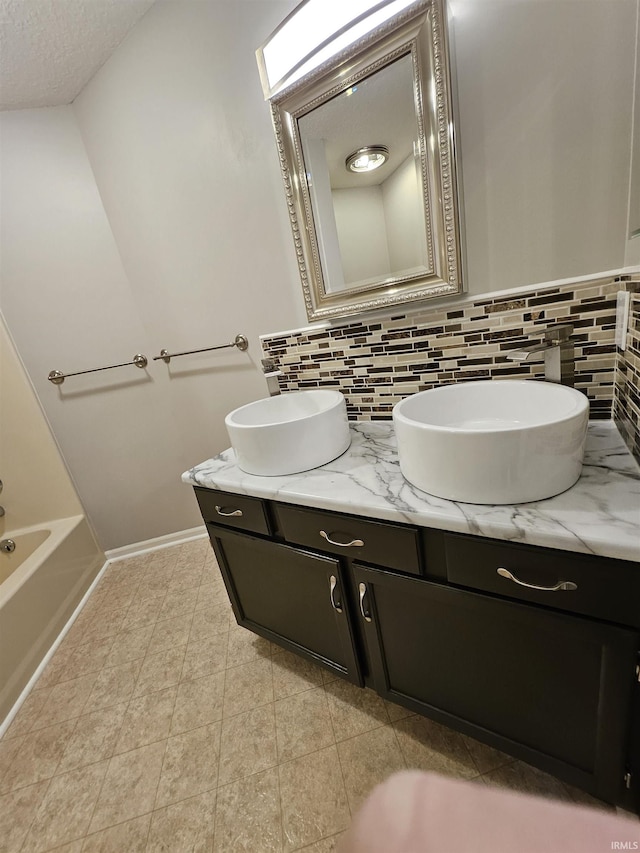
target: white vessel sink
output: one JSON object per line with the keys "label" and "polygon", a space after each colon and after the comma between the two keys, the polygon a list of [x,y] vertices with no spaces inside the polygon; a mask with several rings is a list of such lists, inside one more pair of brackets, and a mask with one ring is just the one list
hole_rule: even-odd
{"label": "white vessel sink", "polygon": [[436,496],[463,502],[490,504],[509,504],[541,500],[560,493],[571,487],[580,477],[589,412],[588,400],[583,394],[571,388],[547,382],[531,380],[486,380],[439,387],[409,396],[394,407],[393,414],[401,470],[404,477],[416,487]]}
{"label": "white vessel sink", "polygon": [[344,396],[337,390],[306,390],[287,393],[259,400],[234,410],[226,416],[225,422],[231,443],[236,455],[238,466],[247,473],[268,476],[288,475],[319,467],[333,460],[348,449],[351,441]]}

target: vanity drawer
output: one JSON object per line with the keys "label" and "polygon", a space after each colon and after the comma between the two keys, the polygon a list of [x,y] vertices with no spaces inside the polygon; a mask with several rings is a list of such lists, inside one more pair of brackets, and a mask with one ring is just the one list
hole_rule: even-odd
{"label": "vanity drawer", "polygon": [[[640,564],[636,563],[531,546],[510,544],[497,540],[483,540],[465,535],[445,534],[445,544],[448,581],[453,584],[497,594],[503,597],[517,599],[636,627],[640,626]],[[553,589],[564,582],[576,586],[568,589]],[[507,570],[517,581],[498,573],[498,569]],[[532,589],[531,586],[546,587],[542,590]]]}
{"label": "vanity drawer", "polygon": [[359,517],[277,504],[276,510],[282,534],[287,541],[325,552],[387,567],[411,574],[421,574],[421,565],[418,533],[415,529],[386,522],[365,520]]}
{"label": "vanity drawer", "polygon": [[193,487],[196,495],[204,521],[266,535],[271,533],[265,502],[257,498],[198,487]]}

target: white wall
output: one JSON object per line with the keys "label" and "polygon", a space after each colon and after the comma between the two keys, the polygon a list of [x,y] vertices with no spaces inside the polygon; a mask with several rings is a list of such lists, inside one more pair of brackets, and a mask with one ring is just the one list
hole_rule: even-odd
{"label": "white wall", "polygon": [[426,226],[421,191],[422,182],[417,170],[417,163],[411,153],[382,185],[383,202],[391,271],[394,274],[427,265],[425,233]]}
{"label": "white wall", "polygon": [[462,160],[467,244],[468,289],[475,293],[617,268],[624,264],[629,176],[629,149],[637,0],[481,0],[452,0],[460,113],[459,136]]}
{"label": "white wall", "polygon": [[625,266],[630,267],[640,267],[640,236],[636,236],[636,237],[627,241],[625,255]]}
{"label": "white wall", "polygon": [[[268,107],[263,100],[253,51],[292,7],[293,2],[172,2],[156,4],[83,92],[74,107],[3,113],[3,309],[10,329],[41,400],[102,546],[107,549],[191,527],[201,522],[192,493],[180,480],[181,471],[229,446],[222,419],[229,409],[267,394],[259,369],[259,333],[304,324],[305,317]],[[230,350],[150,365],[145,372],[132,367],[69,379],[58,389],[45,380],[51,368],[71,371],[128,360],[139,350],[150,357],[164,347],[180,350],[224,343],[241,331],[251,339],[248,354]]]}
{"label": "white wall", "polygon": [[631,174],[629,192],[628,226],[627,235],[635,234],[635,237],[628,237],[625,249],[625,266],[640,266],[640,2],[638,2],[636,25],[635,80],[633,111],[633,128],[630,148],[631,164]]}
{"label": "white wall", "polygon": [[307,173],[311,175],[309,190],[315,225],[317,245],[325,288],[333,292],[345,290],[345,282],[332,194],[329,170],[326,157],[325,140],[313,137],[305,140],[304,147],[304,156]]}
{"label": "white wall", "polygon": [[110,547],[120,525],[126,532],[133,514],[123,498],[131,488],[126,479],[140,477],[145,461],[151,463],[149,450],[135,436],[147,432],[141,410],[158,416],[149,399],[151,379],[133,368],[71,379],[57,389],[45,379],[51,368],[69,372],[127,360],[137,351],[148,351],[148,338],[141,322],[98,193],[71,107],[4,112],[0,118],[2,133],[2,310],[103,547]]}
{"label": "white wall", "polygon": [[390,269],[382,191],[379,185],[369,187],[338,189],[332,191],[334,210],[345,284],[361,282],[388,274]]}
{"label": "white wall", "polygon": [[367,187],[338,189],[332,191],[333,205],[344,278],[347,284],[367,281],[426,265],[425,222],[414,158],[410,154],[387,179],[380,184]]}

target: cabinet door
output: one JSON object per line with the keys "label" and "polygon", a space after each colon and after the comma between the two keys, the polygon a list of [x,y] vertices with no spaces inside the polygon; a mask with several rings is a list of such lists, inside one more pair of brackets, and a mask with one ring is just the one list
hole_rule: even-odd
{"label": "cabinet door", "polygon": [[618,800],[623,784],[638,634],[630,630],[410,578],[356,565],[353,569],[375,687],[384,696],[514,754],[611,802]]}
{"label": "cabinet door", "polygon": [[254,537],[208,527],[237,619],[240,625],[338,672],[352,682],[362,685],[362,679],[356,654],[350,618],[346,600],[343,568],[338,560]]}

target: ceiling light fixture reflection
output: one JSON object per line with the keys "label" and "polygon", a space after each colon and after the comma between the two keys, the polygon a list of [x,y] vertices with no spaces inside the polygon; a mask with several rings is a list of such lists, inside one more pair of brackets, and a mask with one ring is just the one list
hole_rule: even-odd
{"label": "ceiling light fixture reflection", "polygon": [[346,159],[345,163],[347,170],[357,173],[369,172],[382,166],[389,159],[389,150],[386,146],[378,145],[372,145],[361,148],[349,155]]}

